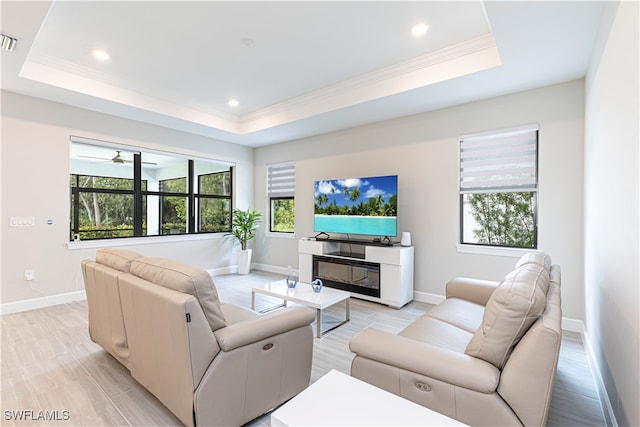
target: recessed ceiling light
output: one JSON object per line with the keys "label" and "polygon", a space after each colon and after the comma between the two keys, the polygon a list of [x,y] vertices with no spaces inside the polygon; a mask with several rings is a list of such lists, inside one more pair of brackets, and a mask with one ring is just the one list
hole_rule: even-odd
{"label": "recessed ceiling light", "polygon": [[110,57],[109,53],[104,50],[100,49],[93,49],[92,51],[92,55],[97,59],[101,61],[106,61],[110,59]]}
{"label": "recessed ceiling light", "polygon": [[237,99],[231,98],[233,99],[229,99],[228,104],[229,106],[234,108],[239,106],[239,101]]}
{"label": "recessed ceiling light", "polygon": [[412,27],[411,32],[414,37],[420,37],[426,34],[428,27],[426,24],[422,23],[418,24],[417,24]]}

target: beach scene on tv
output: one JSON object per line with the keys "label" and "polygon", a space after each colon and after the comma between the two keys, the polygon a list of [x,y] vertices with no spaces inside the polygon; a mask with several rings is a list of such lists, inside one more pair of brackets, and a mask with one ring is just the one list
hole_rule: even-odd
{"label": "beach scene on tv", "polygon": [[357,234],[392,237],[397,235],[397,175],[315,181],[315,188],[314,232]]}

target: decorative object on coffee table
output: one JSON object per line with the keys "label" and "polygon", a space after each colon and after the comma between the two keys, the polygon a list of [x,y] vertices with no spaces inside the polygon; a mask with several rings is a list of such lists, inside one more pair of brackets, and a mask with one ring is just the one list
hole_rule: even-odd
{"label": "decorative object on coffee table", "polygon": [[321,279],[316,279],[311,282],[311,284],[312,290],[317,293],[321,292],[323,285],[323,283]]}
{"label": "decorative object on coffee table", "polygon": [[286,279],[287,287],[291,289],[295,288],[298,282],[296,274],[292,266],[288,266],[290,272]]}

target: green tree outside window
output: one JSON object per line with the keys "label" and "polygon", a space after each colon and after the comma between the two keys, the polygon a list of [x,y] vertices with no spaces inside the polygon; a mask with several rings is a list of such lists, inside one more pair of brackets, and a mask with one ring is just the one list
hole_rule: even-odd
{"label": "green tree outside window", "polygon": [[535,192],[506,192],[502,193],[482,193],[466,194],[463,201],[469,208],[469,212],[476,224],[472,229],[473,235],[476,241],[474,243],[498,246],[529,248],[535,248],[534,229],[535,223],[534,212]]}

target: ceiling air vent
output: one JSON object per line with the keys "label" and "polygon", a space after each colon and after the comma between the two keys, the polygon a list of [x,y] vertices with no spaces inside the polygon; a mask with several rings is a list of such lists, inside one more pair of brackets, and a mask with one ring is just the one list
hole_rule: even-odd
{"label": "ceiling air vent", "polygon": [[0,33],[1,39],[1,48],[6,51],[13,51],[15,48],[17,43],[17,39],[3,33],[1,35]]}

